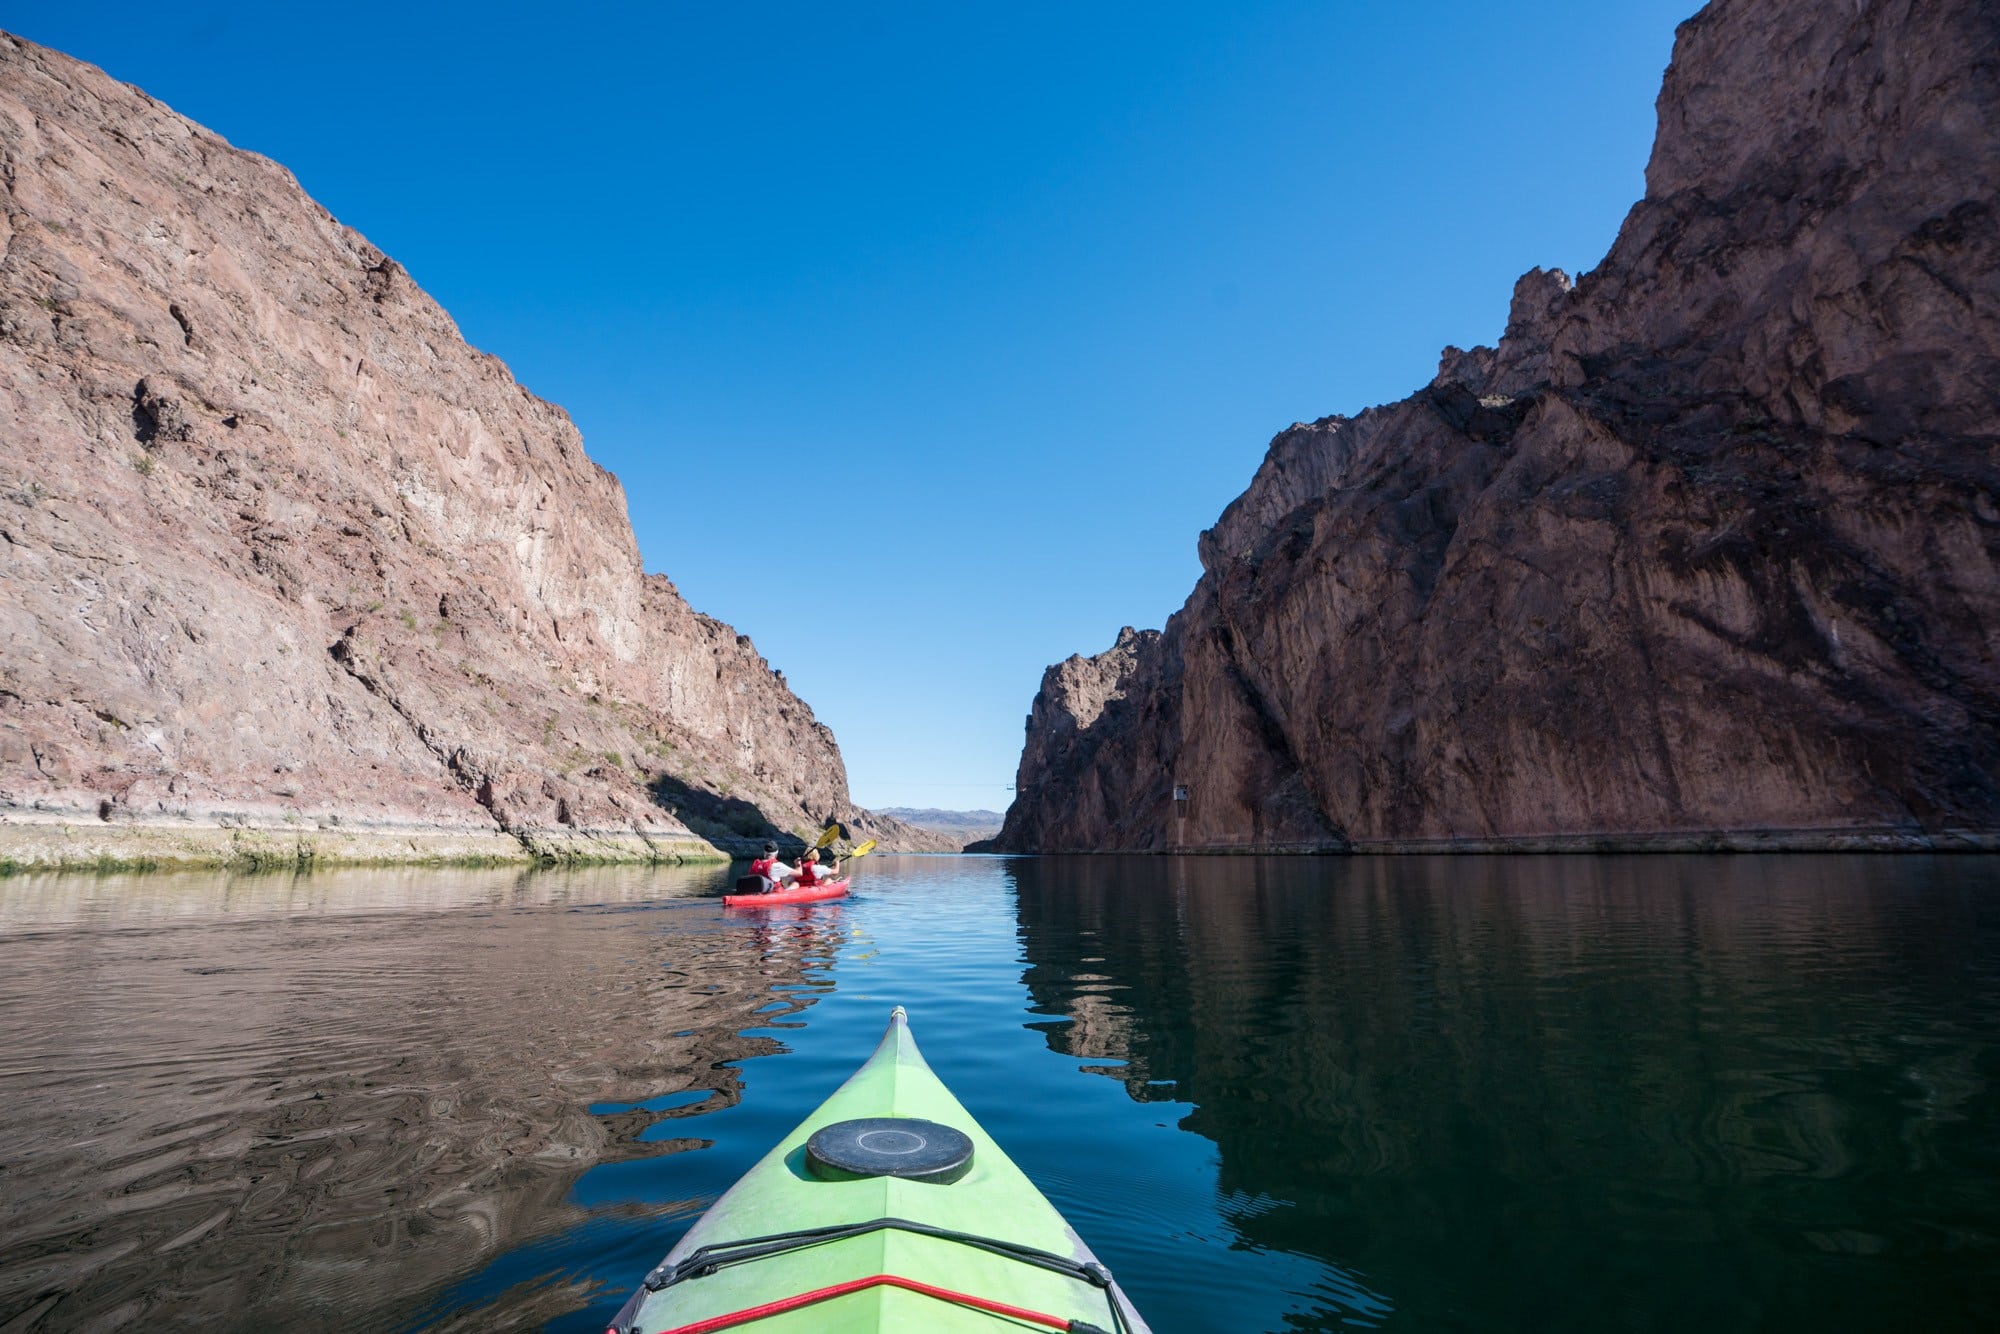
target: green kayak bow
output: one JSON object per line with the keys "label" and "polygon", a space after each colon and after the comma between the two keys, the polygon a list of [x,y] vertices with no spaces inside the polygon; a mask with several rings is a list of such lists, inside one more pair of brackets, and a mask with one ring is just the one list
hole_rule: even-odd
{"label": "green kayak bow", "polygon": [[1107,1271],[1040,1192],[967,1113],[923,1060],[898,1006],[876,1051],[848,1081],[716,1202],[646,1280],[613,1321],[609,1334],[701,1334],[738,1328],[754,1334],[991,1334],[1001,1330],[1052,1329],[1081,1334],[1148,1334],[1146,1325]]}

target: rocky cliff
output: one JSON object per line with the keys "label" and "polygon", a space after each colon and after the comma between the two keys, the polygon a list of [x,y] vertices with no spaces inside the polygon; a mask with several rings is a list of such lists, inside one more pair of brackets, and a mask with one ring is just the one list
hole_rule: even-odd
{"label": "rocky cliff", "polygon": [[893,840],[899,830],[852,808],[836,741],[744,636],[690,608],[666,578],[644,575],[619,482],[587,457],[571,420],[462,339],[449,317],[389,258],[312,202],[290,175],[86,65],[20,40],[0,36],[0,783],[0,856],[29,861],[226,854],[261,857],[714,855],[713,844],[838,816]]}
{"label": "rocky cliff", "polygon": [[1037,702],[1002,846],[1017,849],[1471,846],[1930,845],[1988,841],[2000,822],[2000,146],[2000,11],[1980,0],[1715,0],[1679,30],[1646,186],[1602,265],[1578,280],[1538,269],[1521,280],[1498,347],[1446,351],[1436,381],[1405,401],[1281,433],[1248,489],[1201,538],[1202,579],[1159,638],[1050,671]]}

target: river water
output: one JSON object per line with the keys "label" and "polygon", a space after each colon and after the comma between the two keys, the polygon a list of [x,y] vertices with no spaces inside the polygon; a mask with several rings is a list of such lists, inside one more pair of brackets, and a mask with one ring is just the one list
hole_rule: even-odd
{"label": "river water", "polygon": [[900,1003],[934,1068],[1118,1274],[1159,1333],[1338,1329],[1529,1331],[1993,1330],[2000,1322],[2000,859],[1871,856],[1253,859],[1024,859],[869,857],[848,901],[755,913],[722,909],[723,870],[332,872],[303,877],[28,877],[0,884],[0,1330],[600,1330],[631,1288],[711,1200],[861,1062]]}

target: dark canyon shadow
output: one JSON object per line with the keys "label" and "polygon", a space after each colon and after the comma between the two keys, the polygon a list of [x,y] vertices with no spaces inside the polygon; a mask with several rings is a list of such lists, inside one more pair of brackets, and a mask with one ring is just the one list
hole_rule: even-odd
{"label": "dark canyon shadow", "polygon": [[[1993,858],[1770,857],[1191,859],[1027,858],[1010,862],[1034,1008],[1056,1051],[1104,1064],[1136,1100],[1193,1104],[1180,1125],[1216,1144],[1221,1192],[1274,1202],[1232,1217],[1242,1245],[1304,1254],[1353,1275],[1394,1304],[1393,1326],[1417,1329],[1982,1329],[2000,1324],[2000,873]],[[1372,1323],[1380,1311],[1328,1309],[1301,1327]]]}
{"label": "dark canyon shadow", "polygon": [[691,783],[669,773],[659,773],[650,780],[649,789],[656,802],[698,834],[728,846],[747,840],[773,838],[788,843],[797,843],[797,836],[779,828],[756,804],[740,797]]}

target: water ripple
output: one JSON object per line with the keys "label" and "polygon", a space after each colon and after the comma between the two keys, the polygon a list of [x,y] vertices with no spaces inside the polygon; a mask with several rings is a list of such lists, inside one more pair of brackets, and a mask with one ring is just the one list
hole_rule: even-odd
{"label": "water ripple", "polygon": [[[497,1251],[569,1225],[579,1214],[564,1197],[591,1163],[690,1151],[702,1141],[658,1135],[661,1122],[730,1105],[741,1095],[734,1063],[771,1045],[741,1034],[780,983],[797,983],[802,950],[772,950],[714,928],[661,932],[659,915],[620,911],[678,898],[686,879],[555,877],[525,888],[516,874],[430,875],[401,896],[371,877],[317,877],[307,882],[133,881],[130,903],[105,881],[81,881],[69,899],[44,882],[4,901],[8,968],[0,986],[0,1014],[13,1037],[0,1085],[0,1324],[12,1329],[112,1328],[121,1324],[393,1327],[420,1299]],[[571,1288],[539,1284],[527,1306],[557,1304]],[[466,912],[464,906],[525,902],[543,912]],[[776,1004],[791,1014],[810,1002],[790,992]]]}

